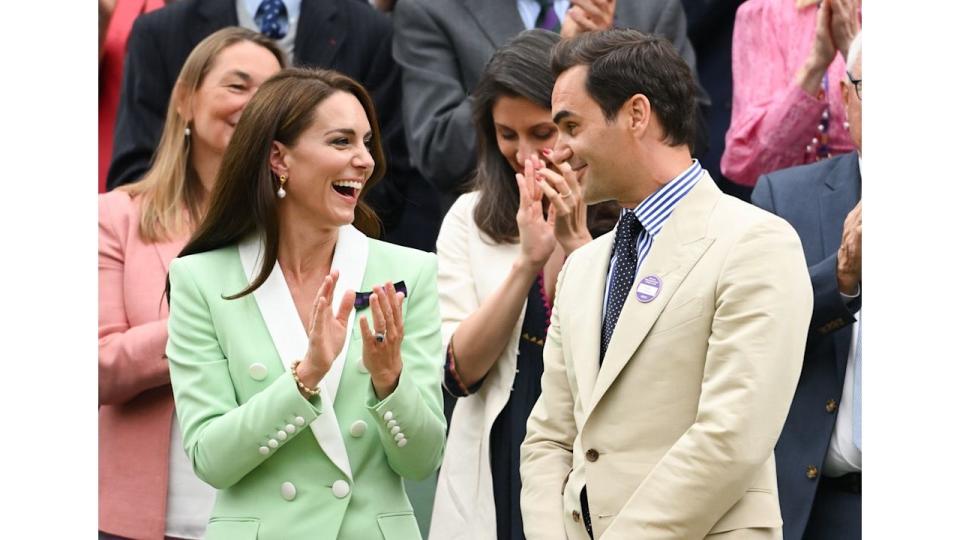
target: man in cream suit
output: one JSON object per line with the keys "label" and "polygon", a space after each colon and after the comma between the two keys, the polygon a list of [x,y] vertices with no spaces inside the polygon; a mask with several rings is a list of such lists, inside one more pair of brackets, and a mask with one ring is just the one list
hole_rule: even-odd
{"label": "man in cream suit", "polygon": [[569,189],[581,189],[588,204],[615,199],[624,208],[616,230],[573,252],[560,276],[544,357],[543,392],[528,421],[528,433],[521,449],[522,509],[527,539],[624,540],[717,538],[730,539],[773,539],[782,537],[773,452],[799,377],[813,297],[800,242],[787,222],[722,193],[690,153],[695,123],[695,84],[689,68],[666,40],[630,30],[609,30],[561,42],[554,51],[552,70],[559,75],[553,93],[553,118],[561,129],[553,159],[567,162],[579,179]]}

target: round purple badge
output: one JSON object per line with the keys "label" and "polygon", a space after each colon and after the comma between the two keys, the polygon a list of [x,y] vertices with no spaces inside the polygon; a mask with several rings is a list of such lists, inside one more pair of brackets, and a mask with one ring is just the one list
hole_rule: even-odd
{"label": "round purple badge", "polygon": [[636,289],[636,296],[639,301],[643,303],[649,303],[657,297],[662,287],[662,281],[656,275],[649,275],[640,280]]}

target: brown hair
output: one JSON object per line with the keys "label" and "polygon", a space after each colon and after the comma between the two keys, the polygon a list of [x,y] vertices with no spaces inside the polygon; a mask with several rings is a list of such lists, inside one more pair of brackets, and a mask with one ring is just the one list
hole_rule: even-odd
{"label": "brown hair", "polygon": [[228,145],[211,198],[210,207],[204,220],[179,256],[205,252],[236,244],[249,234],[259,230],[263,233],[265,242],[264,260],[259,273],[245,289],[225,298],[235,299],[253,292],[267,279],[277,260],[279,237],[277,191],[279,183],[268,162],[274,140],[291,148],[315,120],[317,107],[335,92],[346,92],[356,97],[364,109],[371,128],[370,152],[375,163],[371,178],[363,185],[355,212],[354,226],[366,235],[375,237],[379,235],[380,225],[376,214],[364,201],[364,197],[386,172],[380,132],[373,103],[369,95],[359,83],[335,71],[298,68],[289,68],[281,71],[263,83],[244,110]]}
{"label": "brown hair", "polygon": [[[187,58],[180,72],[168,106],[163,131],[150,168],[140,181],[117,188],[133,196],[142,195],[141,212],[139,230],[141,237],[147,242],[159,242],[184,233],[189,225],[199,223],[203,213],[201,186],[198,176],[191,163],[189,139],[183,134],[188,123],[177,111],[178,104],[188,106],[221,52],[228,47],[241,42],[251,42],[264,48],[275,56],[281,67],[286,65],[285,54],[273,41],[258,33],[239,27],[226,27],[208,36],[195,47]],[[184,205],[187,211],[184,216]]]}
{"label": "brown hair", "polygon": [[635,94],[645,95],[664,132],[665,142],[671,146],[685,145],[693,150],[697,133],[696,83],[692,71],[669,40],[630,29],[612,29],[598,32],[589,32],[560,42],[553,50],[551,67],[555,76],[577,65],[587,65],[586,91],[599,106],[608,122],[613,121],[623,104]]}

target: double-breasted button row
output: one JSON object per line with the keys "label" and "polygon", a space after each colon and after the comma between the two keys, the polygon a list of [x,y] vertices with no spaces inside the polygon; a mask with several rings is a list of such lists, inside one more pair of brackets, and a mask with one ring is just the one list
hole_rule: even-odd
{"label": "double-breasted button row", "polygon": [[269,455],[271,451],[278,448],[281,441],[285,441],[288,437],[296,432],[298,428],[301,428],[307,424],[303,417],[298,415],[293,417],[292,419],[284,424],[273,434],[265,442],[260,444],[258,450],[261,455]]}
{"label": "double-breasted button row", "polygon": [[[334,496],[341,499],[350,494],[350,486],[345,480],[337,480],[332,484],[331,489]],[[280,493],[282,498],[287,501],[293,501],[297,495],[297,488],[291,481],[285,481],[280,486]]]}
{"label": "double-breasted button row", "polygon": [[399,448],[403,448],[407,444],[407,440],[403,432],[398,419],[393,412],[388,410],[382,416],[390,434],[394,437],[394,441]]}

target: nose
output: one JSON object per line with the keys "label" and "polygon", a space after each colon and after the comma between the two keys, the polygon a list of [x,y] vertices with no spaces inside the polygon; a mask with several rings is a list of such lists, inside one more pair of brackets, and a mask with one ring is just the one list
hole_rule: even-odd
{"label": "nose", "polygon": [[360,151],[356,153],[352,162],[353,166],[357,168],[368,172],[373,169],[375,162],[371,152],[364,144]]}
{"label": "nose", "polygon": [[526,159],[532,156],[537,156],[539,148],[528,139],[524,138],[521,138],[518,145],[516,157],[518,161],[521,165],[525,163]]}

